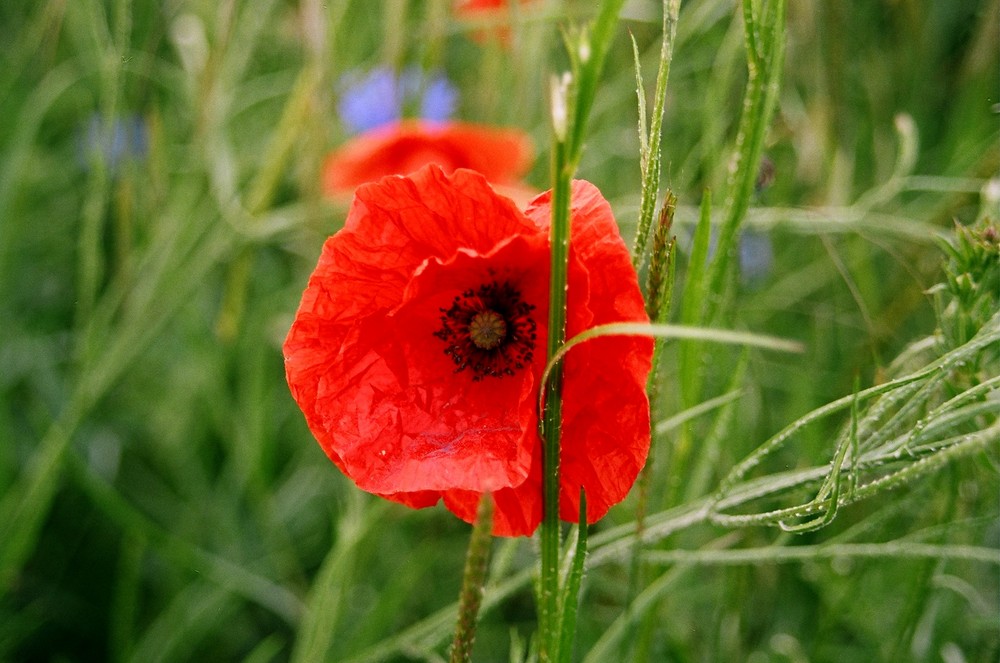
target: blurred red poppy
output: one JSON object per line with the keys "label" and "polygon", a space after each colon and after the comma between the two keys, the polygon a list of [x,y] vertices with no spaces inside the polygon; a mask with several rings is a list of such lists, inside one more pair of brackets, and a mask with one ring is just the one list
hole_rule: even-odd
{"label": "blurred red poppy", "polygon": [[[483,12],[501,12],[509,10],[510,0],[455,0],[454,6],[457,14],[462,15],[473,15]],[[529,5],[538,0],[519,0],[519,5]]]}
{"label": "blurred red poppy", "polygon": [[[541,450],[536,405],[547,335],[550,196],[543,193],[522,214],[508,198],[496,194],[481,174],[460,168],[451,174],[431,165],[408,177],[390,177],[359,187],[344,228],[326,241],[284,345],[287,380],[313,434],[332,461],[362,489],[418,509],[441,501],[459,517],[472,522],[480,495],[491,492],[495,501],[494,534],[507,536],[530,535],[541,521]],[[571,350],[565,362],[561,481],[561,519],[578,521],[580,488],[587,492],[587,522],[594,522],[625,497],[645,461],[649,446],[649,412],[645,389],[652,353],[652,340],[639,337],[601,337]],[[637,278],[609,206],[593,185],[577,180],[573,190],[567,334],[572,335],[602,322],[647,320]]]}
{"label": "blurred red poppy", "polygon": [[[454,9],[457,16],[471,20],[487,19],[491,21],[495,21],[499,24],[490,30],[477,30],[472,34],[477,40],[484,41],[494,37],[505,45],[509,45],[510,37],[510,29],[504,24],[510,11],[510,0],[455,0]],[[518,4],[522,7],[536,2],[536,0],[519,0]]]}
{"label": "blurred red poppy", "polygon": [[448,174],[458,168],[467,168],[482,173],[497,189],[523,199],[526,188],[519,181],[532,165],[533,151],[530,139],[520,130],[486,127],[468,123],[450,122],[441,123],[412,120],[380,127],[359,135],[328,156],[323,166],[322,187],[325,194],[333,198],[347,198],[362,184],[376,181],[388,175],[407,175],[430,163],[436,164]]}

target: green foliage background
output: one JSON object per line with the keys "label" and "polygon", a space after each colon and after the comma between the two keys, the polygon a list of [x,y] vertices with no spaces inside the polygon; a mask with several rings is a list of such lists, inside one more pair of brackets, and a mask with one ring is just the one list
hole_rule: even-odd
{"label": "green foliage background", "polygon": [[[4,0],[0,10],[0,331],[0,659],[13,661],[440,660],[449,638],[469,528],[440,508],[413,512],[361,493],[325,459],[286,390],[280,345],[323,240],[341,225],[346,210],[321,198],[316,174],[327,151],[347,138],[335,112],[340,75],[381,65],[443,69],[461,91],[457,115],[466,120],[519,127],[532,134],[539,154],[529,184],[548,189],[547,81],[566,64],[558,28],[592,18],[591,2],[549,2],[519,13],[510,48],[475,41],[475,27],[452,18],[449,1],[244,1]],[[720,325],[802,341],[803,355],[667,343],[660,371],[643,562],[635,561],[637,493],[594,527],[577,637],[577,660],[719,661],[995,661],[1000,653],[997,390],[997,260],[1000,1],[889,0],[846,3],[789,1],[782,86],[764,149],[774,167],[774,182],[754,195],[744,227],[769,239],[774,253],[764,272],[736,280]],[[747,75],[741,12],[732,0],[682,3],[666,100],[661,183],[677,194],[677,293],[702,267],[688,259],[703,190],[721,210]],[[578,175],[597,184],[612,203],[628,241],[635,232],[640,184],[634,63],[627,30],[635,36],[648,91],[660,56],[661,2],[627,1],[596,100]],[[536,616],[530,581],[538,552],[532,540],[497,540],[474,660],[512,661],[528,651]],[[880,420],[874,400],[847,408],[802,429],[727,491],[719,483],[766,439],[823,404],[917,371],[951,351],[963,359],[899,398],[913,410]],[[809,502],[827,474],[833,487],[911,471],[861,500],[849,493],[801,514],[837,513],[825,528],[793,535],[760,514]],[[86,145],[87,126],[110,127],[111,118],[139,118],[148,131],[140,154],[113,159]],[[727,510],[708,499],[737,496],[735,485],[775,488]],[[780,479],[813,469],[819,472],[778,491]],[[748,515],[737,525],[719,515]]]}

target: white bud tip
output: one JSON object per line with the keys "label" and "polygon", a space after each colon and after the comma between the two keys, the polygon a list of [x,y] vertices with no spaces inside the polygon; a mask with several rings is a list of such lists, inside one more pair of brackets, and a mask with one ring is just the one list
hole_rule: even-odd
{"label": "white bud tip", "polygon": [[569,88],[572,78],[570,72],[564,72],[561,77],[553,76],[551,80],[551,108],[553,129],[557,140],[563,143],[566,139],[568,126],[568,102],[567,100]]}

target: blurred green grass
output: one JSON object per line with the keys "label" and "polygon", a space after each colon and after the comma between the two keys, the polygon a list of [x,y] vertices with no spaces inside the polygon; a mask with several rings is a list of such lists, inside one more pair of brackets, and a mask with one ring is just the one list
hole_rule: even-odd
{"label": "blurred green grass", "polygon": [[[9,0],[0,5],[0,115],[0,375],[0,660],[316,660],[437,660],[451,625],[446,609],[456,598],[468,528],[441,509],[412,512],[357,492],[315,445],[285,387],[280,344],[323,239],[342,223],[344,210],[321,200],[317,175],[324,153],[347,137],[334,112],[339,75],[379,65],[441,67],[459,88],[462,119],[522,127],[535,138],[539,157],[528,180],[541,191],[548,187],[546,78],[564,63],[557,26],[589,16],[588,2],[547,2],[514,30],[515,49],[478,44],[449,14],[450,2],[129,2]],[[881,0],[864,3],[789,2],[786,56],[778,108],[764,146],[776,177],[755,199],[746,223],[770,237],[775,255],[765,274],[740,284],[724,317],[729,326],[801,340],[808,350],[801,356],[749,352],[738,403],[655,440],[657,458],[684,444],[705,485],[665,463],[655,466],[656,509],[694,504],[762,441],[814,408],[880,381],[897,353],[939,325],[927,288],[941,280],[942,257],[930,234],[973,222],[985,207],[997,218],[997,199],[981,193],[1000,168],[997,121],[1000,1]],[[646,568],[651,587],[665,593],[640,611],[632,655],[645,660],[990,661],[1000,652],[998,564],[892,555],[733,565],[693,561]],[[704,188],[720,210],[746,76],[741,20],[735,2],[710,0],[682,5],[664,119],[662,182],[679,197],[680,281]],[[826,530],[793,536],[760,526],[731,530],[702,521],[679,529],[661,544],[686,551],[895,540],[999,548],[996,445],[910,485],[843,508]],[[634,231],[639,188],[635,77],[626,29],[636,36],[644,72],[654,72],[659,54],[659,2],[628,2],[595,105],[579,176],[596,183],[612,202],[627,239]],[[535,618],[528,574],[537,554],[529,540],[496,543],[493,577],[510,592],[484,615],[475,660],[506,661],[513,631],[528,638]],[[625,610],[628,560],[601,557],[598,537],[581,607],[577,652],[583,660]],[[828,464],[847,415],[807,428],[767,468],[772,472]],[[84,147],[96,117],[97,128],[137,117],[146,131],[138,153],[113,155]],[[710,348],[703,357],[705,398],[727,392],[740,353]],[[681,410],[675,352],[665,354],[660,418]],[[633,522],[634,498],[593,529],[598,535]]]}

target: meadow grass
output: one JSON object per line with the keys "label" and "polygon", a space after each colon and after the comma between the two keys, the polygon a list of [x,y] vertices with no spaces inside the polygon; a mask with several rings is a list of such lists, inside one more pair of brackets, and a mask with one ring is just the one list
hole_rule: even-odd
{"label": "meadow grass", "polygon": [[[343,224],[346,207],[323,199],[317,174],[325,154],[348,136],[336,113],[340,76],[381,65],[443,70],[459,89],[458,117],[524,129],[539,152],[528,182],[540,192],[551,187],[550,77],[572,67],[561,34],[597,17],[595,3],[546,1],[516,10],[509,46],[474,39],[488,25],[457,21],[447,0],[190,2],[8,0],[0,5],[0,113],[0,388],[0,661],[444,661],[455,620],[469,527],[440,507],[415,512],[362,493],[324,457],[287,390],[280,346],[323,241]],[[569,158],[577,176],[595,183],[610,201],[642,274],[667,282],[653,383],[653,445],[647,473],[627,500],[590,529],[572,661],[995,661],[1000,653],[1000,540],[998,463],[1000,136],[998,129],[1000,0],[841,3],[629,0],[622,8]],[[536,651],[538,538],[494,540],[473,661],[524,661]],[[670,264],[651,263],[658,213],[669,189],[675,197]],[[727,330],[731,337],[684,334],[695,326]],[[767,346],[766,338],[794,341],[802,352]]]}

